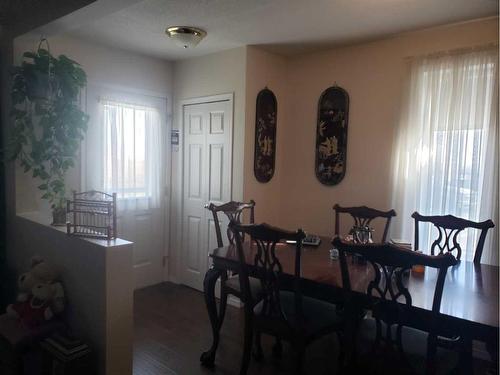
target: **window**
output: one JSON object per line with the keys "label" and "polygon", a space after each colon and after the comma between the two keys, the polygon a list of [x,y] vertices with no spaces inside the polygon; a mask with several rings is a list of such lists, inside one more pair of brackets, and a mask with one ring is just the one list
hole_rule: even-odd
{"label": "window", "polygon": [[[408,219],[414,210],[426,215],[442,215],[449,214],[475,221],[490,219],[498,223],[498,144],[497,140],[498,124],[498,97],[497,52],[492,49],[467,53],[417,59],[412,63],[409,91],[402,118],[395,157],[394,204],[400,216],[400,235],[408,240],[413,238],[413,223]],[[477,230],[464,231],[458,239],[466,253],[465,258],[471,261],[478,238]],[[499,236],[495,233],[490,233],[482,259],[489,263],[498,264],[497,253],[489,251]],[[422,225],[420,243],[428,246],[437,237],[432,227]]]}
{"label": "window", "polygon": [[160,116],[158,110],[152,107],[141,106],[132,104],[101,100],[103,148],[102,153],[102,175],[103,187],[106,192],[116,192],[118,200],[124,205],[140,205],[144,207],[157,206],[159,199],[161,147],[160,126]]}

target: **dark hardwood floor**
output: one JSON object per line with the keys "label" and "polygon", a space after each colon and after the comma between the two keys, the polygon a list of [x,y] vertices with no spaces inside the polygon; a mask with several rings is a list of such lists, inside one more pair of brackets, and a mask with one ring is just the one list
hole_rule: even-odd
{"label": "dark hardwood floor", "polygon": [[[221,333],[221,341],[217,355],[215,370],[206,369],[201,366],[199,360],[201,352],[209,348],[211,343],[211,329],[204,301],[203,294],[190,288],[169,283],[165,283],[135,291],[135,309],[134,375],[148,375],[173,374],[186,375],[209,374],[238,374],[242,350],[243,324],[243,314],[242,310],[229,306]],[[332,336],[311,345],[306,356],[305,368],[311,369],[307,374],[335,374],[337,354],[336,347],[336,337]],[[268,337],[263,337],[263,345],[265,357],[261,364],[252,360],[248,374],[290,374],[293,363],[290,352],[285,344],[283,358],[279,360],[272,359],[271,350],[274,340]]]}
{"label": "dark hardwood floor", "polygon": [[[211,341],[211,331],[204,301],[203,294],[190,288],[169,283],[164,283],[136,291],[134,301],[135,308],[134,375],[155,375],[170,374],[187,375],[210,374],[238,374],[242,350],[243,324],[243,314],[242,310],[229,306],[221,333],[221,341],[217,355],[215,370],[206,369],[201,366],[199,360],[201,352],[209,348]],[[337,352],[337,341],[335,335],[313,343],[308,349],[304,365],[308,375],[336,374]],[[249,374],[291,374],[294,362],[292,356],[293,354],[285,343],[283,358],[279,360],[273,359],[271,352],[273,338],[263,337],[263,345],[265,358],[261,364],[251,360]],[[485,362],[475,363],[475,374],[487,374],[491,372],[485,370]]]}

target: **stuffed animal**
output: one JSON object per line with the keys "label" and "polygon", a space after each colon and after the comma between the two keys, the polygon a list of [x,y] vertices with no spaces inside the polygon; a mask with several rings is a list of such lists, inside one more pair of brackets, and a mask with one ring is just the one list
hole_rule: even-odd
{"label": "stuffed animal", "polygon": [[15,318],[20,321],[21,324],[30,329],[36,328],[45,322],[50,320],[54,317],[55,313],[52,306],[53,301],[60,292],[61,285],[58,283],[53,284],[45,283],[41,283],[34,286],[32,290],[32,294],[27,301],[21,302],[17,302],[7,307],[7,314],[11,317]]}
{"label": "stuffed animal", "polygon": [[65,307],[65,296],[63,287],[61,283],[59,282],[54,282],[56,283],[51,283],[50,286],[52,290],[50,302],[49,306],[50,306],[53,312],[57,315],[63,312]]}
{"label": "stuffed animal", "polygon": [[40,283],[52,283],[58,278],[58,274],[54,266],[39,256],[34,256],[31,260],[31,269],[27,272],[19,276],[18,281],[18,293],[17,302],[24,302],[28,300],[32,292],[34,286]]}
{"label": "stuffed animal", "polygon": [[57,272],[53,266],[38,256],[31,259],[31,270],[19,276],[18,283],[19,291],[16,303],[9,305],[6,311],[9,316],[14,319],[18,319],[22,324],[29,328],[34,328],[46,321],[51,319],[56,315],[61,313],[64,309],[64,290],[62,284],[56,281],[57,276]]}

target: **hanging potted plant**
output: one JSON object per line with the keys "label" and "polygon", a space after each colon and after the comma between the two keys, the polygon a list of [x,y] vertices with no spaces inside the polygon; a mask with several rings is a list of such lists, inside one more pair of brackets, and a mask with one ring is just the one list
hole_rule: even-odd
{"label": "hanging potted plant", "polygon": [[[56,58],[50,54],[47,41],[43,38],[36,52],[24,52],[21,66],[14,66],[12,72],[13,83],[11,92],[12,106],[11,114],[14,124],[9,146],[10,160],[18,159],[25,173],[31,171],[33,178],[37,178],[42,183],[37,186],[42,192],[42,199],[48,200],[52,209],[54,225],[64,225],[66,221],[66,193],[65,178],[67,170],[75,165],[76,153],[87,129],[88,117],[79,107],[78,99],[81,90],[86,84],[86,74],[78,63],[63,55]],[[47,45],[47,49],[40,48],[44,41]]]}

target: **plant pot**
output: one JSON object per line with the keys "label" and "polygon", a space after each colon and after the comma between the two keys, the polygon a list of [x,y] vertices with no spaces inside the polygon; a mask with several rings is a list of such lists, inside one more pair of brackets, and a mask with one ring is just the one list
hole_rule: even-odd
{"label": "plant pot", "polygon": [[66,207],[61,207],[63,208],[56,208],[52,210],[53,221],[51,225],[56,226],[65,226],[66,224]]}
{"label": "plant pot", "polygon": [[35,71],[33,75],[33,79],[27,82],[27,88],[28,96],[33,99],[43,99],[47,100],[49,92],[49,78],[48,73],[44,72]]}

